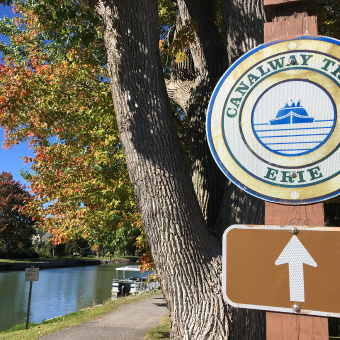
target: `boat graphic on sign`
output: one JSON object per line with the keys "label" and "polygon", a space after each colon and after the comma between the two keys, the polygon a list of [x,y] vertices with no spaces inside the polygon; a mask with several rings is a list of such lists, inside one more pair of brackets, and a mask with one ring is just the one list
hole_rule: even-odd
{"label": "boat graphic on sign", "polygon": [[279,109],[272,110],[273,105],[267,105],[268,97],[264,95],[253,109],[252,121],[252,125],[255,136],[262,145],[270,151],[276,154],[287,156],[296,156],[306,154],[320,147],[328,138],[332,132],[335,124],[334,113],[334,107],[330,102],[326,110],[315,109],[315,104],[303,106],[302,103],[307,103],[306,97],[304,100],[291,100],[290,104],[287,103]]}
{"label": "boat graphic on sign", "polygon": [[277,114],[275,119],[271,120],[270,121],[270,125],[292,124],[307,123],[312,123],[314,122],[314,118],[308,116],[308,114],[305,108],[301,105],[300,101],[298,101],[295,105],[294,101],[290,106],[287,102],[284,107],[279,110]]}

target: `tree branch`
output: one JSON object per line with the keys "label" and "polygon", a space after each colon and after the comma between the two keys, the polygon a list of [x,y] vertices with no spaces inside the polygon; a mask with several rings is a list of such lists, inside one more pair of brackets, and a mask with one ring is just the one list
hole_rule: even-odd
{"label": "tree branch", "polygon": [[179,105],[187,114],[187,112],[189,104],[189,100],[191,96],[191,92],[194,84],[194,81],[190,80],[181,80],[165,79],[165,82],[169,98]]}

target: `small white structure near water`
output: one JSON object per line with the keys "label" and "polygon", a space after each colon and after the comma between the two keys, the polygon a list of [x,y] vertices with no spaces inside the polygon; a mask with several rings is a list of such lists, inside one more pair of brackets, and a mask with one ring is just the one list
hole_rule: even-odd
{"label": "small white structure near water", "polygon": [[[147,278],[143,276],[138,265],[130,265],[122,267],[116,268],[117,271],[123,271],[123,279],[114,279],[112,285],[112,289],[111,291],[113,300],[119,296],[122,296],[130,294],[136,294],[143,291],[155,289],[159,288],[160,286],[159,282],[151,279],[146,284]],[[126,272],[136,272],[136,275],[131,277],[126,278]]]}

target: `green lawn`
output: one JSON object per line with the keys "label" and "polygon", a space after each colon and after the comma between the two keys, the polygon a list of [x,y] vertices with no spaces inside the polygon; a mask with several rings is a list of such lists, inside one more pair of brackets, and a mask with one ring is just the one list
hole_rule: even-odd
{"label": "green lawn", "polygon": [[149,329],[146,336],[145,336],[144,340],[158,340],[156,339],[170,340],[170,318],[168,317],[163,317],[159,325],[153,328]]}
{"label": "green lawn", "polygon": [[[67,257],[63,257],[57,258],[59,257],[53,258],[41,258],[31,259],[33,258],[25,259],[0,259],[0,263],[21,263],[42,262],[46,262],[63,261],[67,261],[88,260],[109,260],[109,258],[110,257],[96,257],[94,254],[93,256],[81,257],[73,257],[71,256]],[[112,260],[128,260],[132,259],[132,260],[136,259],[137,261],[138,257],[139,256],[131,257],[133,256],[127,257],[123,257],[115,256],[110,258]]]}
{"label": "green lawn", "polygon": [[[42,322],[38,324],[31,324],[27,332],[25,329],[25,324],[18,325],[4,332],[0,333],[0,340],[35,340],[44,335],[52,333],[69,327],[78,325],[79,324],[99,317],[108,313],[122,305],[139,301],[152,295],[159,294],[159,290],[155,292],[150,292],[144,293],[138,296],[131,296],[119,298],[117,300],[111,301],[101,306],[88,308],[56,318]],[[154,338],[157,339],[167,339],[165,338]]]}
{"label": "green lawn", "polygon": [[71,257],[64,257],[60,258],[39,258],[31,259],[33,258],[25,259],[0,259],[0,263],[23,263],[42,262],[46,262],[65,261],[84,260],[92,260],[95,258],[91,258],[85,257],[86,258],[78,257],[77,258]]}

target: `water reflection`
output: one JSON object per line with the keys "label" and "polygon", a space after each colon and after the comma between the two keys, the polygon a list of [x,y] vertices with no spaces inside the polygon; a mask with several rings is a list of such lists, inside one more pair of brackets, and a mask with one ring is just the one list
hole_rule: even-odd
{"label": "water reflection", "polygon": [[[123,264],[107,265],[52,269],[40,270],[39,277],[39,281],[33,283],[30,322],[39,322],[44,319],[48,319],[66,314],[70,312],[74,312],[82,308],[103,303],[111,298],[111,292],[112,280],[121,276],[115,269]],[[0,272],[0,331],[5,330],[17,324],[26,322],[26,318],[29,287],[29,282],[24,282],[24,271],[12,271],[10,272]],[[127,271],[126,276],[133,276],[134,272],[128,273]]]}
{"label": "water reflection", "polygon": [[[27,311],[28,291],[28,286],[24,288],[24,272],[8,272],[7,275],[0,275],[0,330],[3,330],[7,328],[6,325],[11,325],[12,320],[25,320]],[[26,301],[26,308],[23,308],[24,301]]]}

